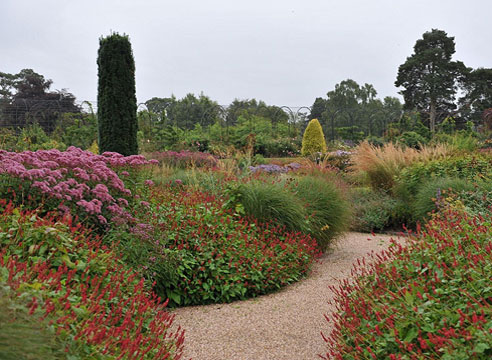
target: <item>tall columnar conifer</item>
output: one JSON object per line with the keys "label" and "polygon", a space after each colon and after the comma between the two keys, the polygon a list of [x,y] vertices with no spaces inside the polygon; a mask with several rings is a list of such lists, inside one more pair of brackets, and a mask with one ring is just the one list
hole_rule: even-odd
{"label": "tall columnar conifer", "polygon": [[326,142],[322,128],[318,120],[313,118],[309,123],[303,135],[301,152],[302,156],[307,156],[312,155],[316,153],[325,153],[327,150]]}
{"label": "tall columnar conifer", "polygon": [[99,149],[100,153],[107,151],[117,152],[126,156],[138,153],[137,132],[138,128],[137,117],[137,107],[135,77],[135,65],[130,42],[128,36],[114,33],[106,37],[101,37],[97,60],[98,68],[98,113],[99,135]]}

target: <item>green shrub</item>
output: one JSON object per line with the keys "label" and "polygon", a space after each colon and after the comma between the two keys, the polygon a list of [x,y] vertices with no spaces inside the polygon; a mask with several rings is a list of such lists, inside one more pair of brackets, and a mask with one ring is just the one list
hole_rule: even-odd
{"label": "green shrub", "polygon": [[397,142],[406,146],[417,149],[420,149],[422,145],[426,144],[428,140],[416,132],[414,131],[408,131],[403,133],[398,137]]}
{"label": "green shrub", "polygon": [[405,199],[409,199],[413,196],[415,196],[420,185],[430,179],[436,179],[445,177],[460,178],[473,182],[492,178],[492,158],[485,155],[462,155],[448,158],[432,160],[424,162],[416,162],[401,170],[400,174],[396,176],[396,180],[397,184],[395,188],[396,193]]}
{"label": "green shrub", "polygon": [[447,144],[457,152],[471,152],[476,151],[479,147],[479,141],[476,136],[471,133],[464,131],[458,131],[452,134],[440,133],[436,134],[432,141],[436,143],[443,143]]}
{"label": "green shrub", "polygon": [[292,182],[290,186],[295,195],[305,203],[306,210],[308,214],[308,234],[315,238],[319,247],[322,251],[326,250],[335,238],[348,228],[350,216],[349,208],[348,204],[341,194],[340,190],[332,183],[318,176],[303,176]]}
{"label": "green shrub", "polygon": [[27,150],[32,151],[53,149],[64,150],[66,149],[66,145],[53,139],[48,136],[40,125],[36,124],[32,124],[27,126],[23,128],[18,137],[15,146],[15,151],[23,151]]}
{"label": "green shrub", "polygon": [[381,231],[396,226],[398,219],[398,201],[387,194],[379,191],[375,191],[370,188],[359,188],[352,189],[350,199],[353,206],[353,217],[351,226],[352,230],[364,232]]}
{"label": "green shrub", "polygon": [[302,156],[308,156],[313,155],[317,153],[326,153],[327,149],[326,143],[322,128],[318,120],[313,118],[309,123],[303,135],[301,152]]}
{"label": "green shrub", "polygon": [[473,191],[474,187],[473,184],[466,180],[457,178],[440,178],[436,179],[432,179],[422,184],[419,188],[414,201],[410,206],[412,207],[413,219],[414,222],[421,221],[428,219],[430,213],[439,210],[438,208],[443,202],[443,200],[450,192],[458,194],[464,191]]}
{"label": "green shrub", "polygon": [[16,151],[17,136],[16,132],[12,129],[8,128],[1,127],[3,128],[0,128],[0,149],[10,151]]}

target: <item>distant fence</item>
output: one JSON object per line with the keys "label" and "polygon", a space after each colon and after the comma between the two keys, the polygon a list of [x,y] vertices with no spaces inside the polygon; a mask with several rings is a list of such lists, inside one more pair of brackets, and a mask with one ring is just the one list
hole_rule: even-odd
{"label": "distant fence", "polygon": [[[8,103],[0,99],[0,128],[11,128],[17,131],[31,124],[38,124],[48,132],[53,131],[55,127],[63,122],[67,113],[77,113],[83,116],[97,116],[97,103],[93,101],[86,101],[75,103],[63,100],[36,100],[18,99],[13,103]],[[387,131],[390,124],[401,122],[405,115],[412,116],[416,113],[376,109],[372,111],[365,109],[349,109],[340,108],[325,111],[319,119],[327,139],[333,140],[339,138],[353,138],[371,136],[381,136]],[[215,105],[206,109],[193,109],[194,122],[177,124],[170,115],[165,107],[156,113],[151,113],[145,104],[141,102],[138,106],[140,118],[147,126],[156,127],[165,125],[178,126],[185,130],[192,129],[196,124],[200,124],[206,132],[208,125],[218,122],[227,130],[233,124],[228,106]],[[301,134],[310,118],[311,106],[276,106],[274,112],[270,112],[268,116],[272,122],[274,132],[275,124],[281,119],[286,119],[290,134]],[[456,127],[463,127],[466,120],[462,115],[456,118]],[[436,123],[440,123],[450,113],[438,113]],[[254,127],[250,130],[254,133]]]}

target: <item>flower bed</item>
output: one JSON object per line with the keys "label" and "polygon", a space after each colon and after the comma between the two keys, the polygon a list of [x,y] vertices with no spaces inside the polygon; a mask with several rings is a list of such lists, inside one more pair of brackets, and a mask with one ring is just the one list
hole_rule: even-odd
{"label": "flower bed", "polygon": [[[249,222],[224,209],[224,205],[221,199],[199,191],[181,191],[176,193],[171,189],[155,189],[150,200],[147,217],[142,214],[141,232],[133,230],[133,235],[140,239],[135,243],[146,244],[148,253],[145,257],[149,276],[156,281],[155,288],[158,294],[171,300],[171,305],[185,305],[224,302],[248,298],[273,291],[298,280],[308,272],[311,264],[318,255],[316,248],[316,241],[307,235],[297,233],[287,232],[279,226]],[[161,269],[159,262],[175,261],[176,267],[172,269]],[[124,234],[113,234],[116,239]]]}
{"label": "flower bed", "polygon": [[388,250],[374,256],[375,262],[369,267],[359,263],[355,270],[356,280],[352,283],[345,281],[335,288],[337,312],[327,319],[334,324],[334,331],[323,337],[327,344],[326,359],[490,359],[492,355],[492,218],[475,217],[453,210],[447,210],[427,224],[425,231],[412,238],[407,246],[395,244]]}
{"label": "flower bed", "polygon": [[12,296],[29,299],[27,305],[30,314],[49,321],[48,325],[53,328],[56,341],[71,359],[181,359],[184,334],[180,329],[170,330],[175,318],[164,310],[165,304],[148,290],[141,275],[132,270],[128,270],[111,249],[102,245],[99,237],[91,235],[90,231],[79,225],[72,224],[70,217],[56,220],[50,215],[41,218],[36,211],[20,211],[9,202],[1,199],[0,234],[0,285],[9,287]]}

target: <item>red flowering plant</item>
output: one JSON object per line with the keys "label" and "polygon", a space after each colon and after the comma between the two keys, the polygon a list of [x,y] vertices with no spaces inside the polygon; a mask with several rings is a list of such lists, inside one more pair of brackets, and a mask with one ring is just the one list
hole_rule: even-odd
{"label": "red flowering plant", "polygon": [[125,157],[121,154],[107,152],[101,155],[95,155],[90,152],[73,147],[63,152],[55,149],[51,150],[26,151],[21,153],[9,152],[0,149],[0,197],[10,199],[29,208],[42,208],[46,211],[56,210],[63,215],[70,214],[77,217],[87,225],[93,225],[97,228],[106,228],[111,222],[117,225],[134,219],[128,208],[129,203],[135,202],[132,192],[123,180],[134,188],[137,171],[131,171],[156,162],[147,160],[142,156],[136,155]]}
{"label": "red flowering plant", "polygon": [[[303,277],[309,270],[310,266],[319,253],[316,247],[316,241],[307,235],[291,232],[272,224],[260,224],[239,218],[224,208],[222,199],[196,190],[184,190],[177,192],[168,188],[155,188],[152,192],[146,214],[140,212],[141,227],[128,230],[123,228],[116,229],[111,235],[127,243],[129,235],[138,238],[139,251],[145,251],[145,256],[138,255],[149,278],[156,282],[154,289],[162,298],[169,298],[171,306],[225,302],[252,297],[276,290]],[[161,264],[175,264],[170,267]]]}
{"label": "red flowering plant", "polygon": [[181,359],[184,336],[182,330],[173,325],[174,317],[164,310],[165,304],[147,288],[141,275],[125,266],[112,249],[101,244],[101,239],[79,224],[73,224],[70,217],[61,218],[48,214],[41,218],[36,211],[21,211],[10,202],[0,200],[1,215],[0,220],[0,285],[6,286],[17,296],[28,300],[29,314],[39,317],[53,329],[58,346],[64,348],[71,359]]}
{"label": "red flowering plant", "polygon": [[492,359],[492,217],[472,216],[463,211],[450,207],[430,220],[423,231],[418,230],[417,234],[409,239],[405,246],[394,242],[389,250],[373,255],[371,265],[366,264],[365,259],[354,268],[353,272],[356,279],[351,282],[345,280],[338,287],[334,287],[336,312],[326,318],[334,327],[333,331],[323,338],[327,345],[327,352],[323,359]]}

